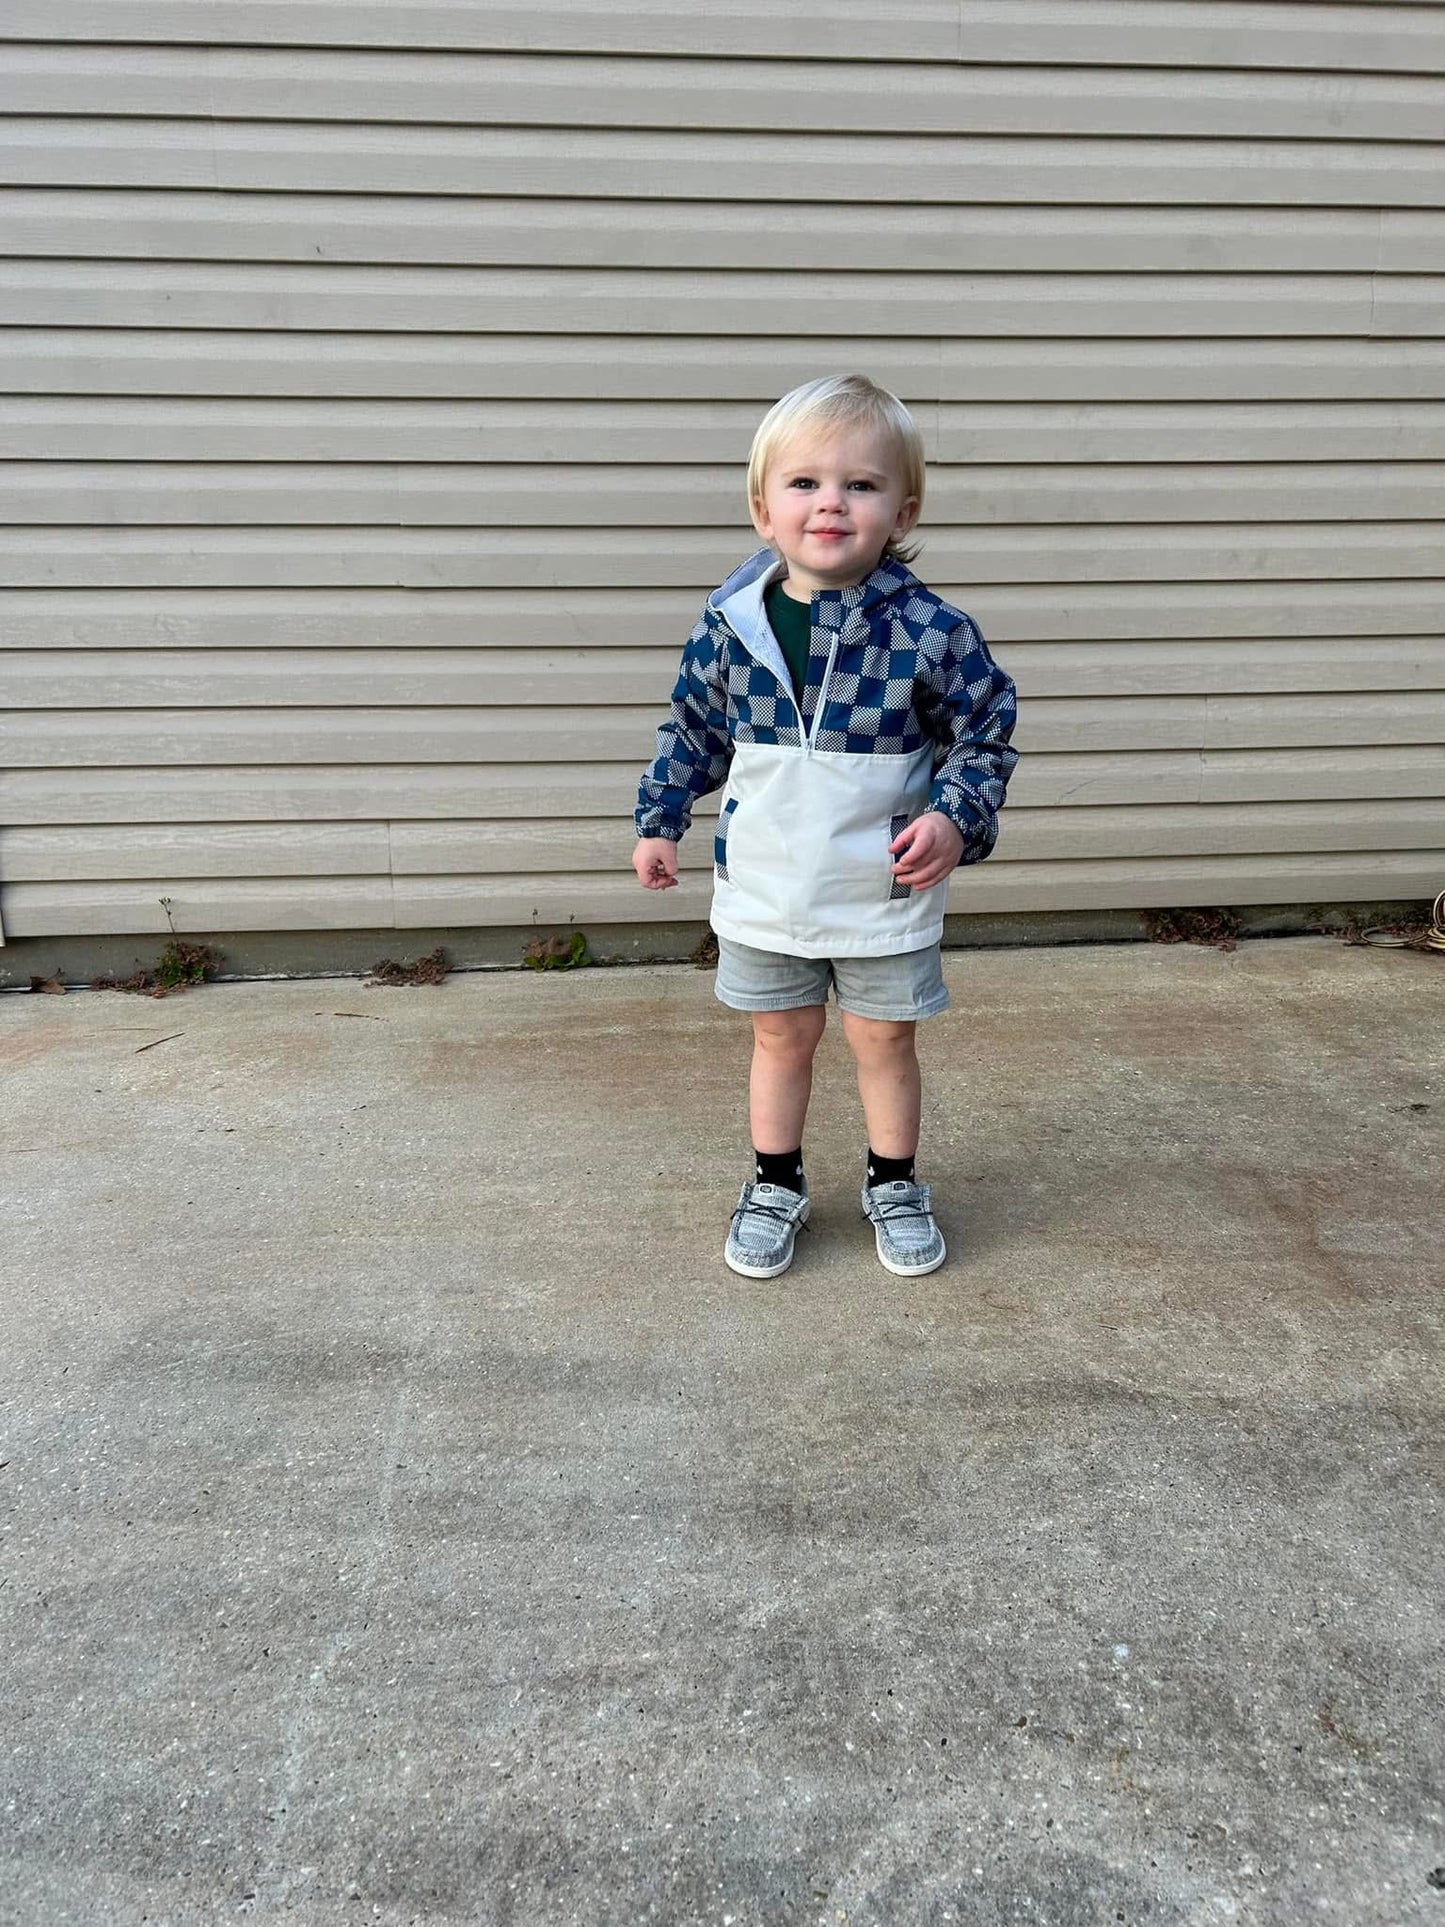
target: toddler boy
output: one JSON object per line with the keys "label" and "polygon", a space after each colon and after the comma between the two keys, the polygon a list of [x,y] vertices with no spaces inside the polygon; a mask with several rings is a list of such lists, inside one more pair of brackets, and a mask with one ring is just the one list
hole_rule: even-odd
{"label": "toddler boy", "polygon": [[809,381],[774,404],[755,435],[746,480],[751,517],[765,544],[712,593],[685,646],[670,712],[640,787],[634,869],[647,889],[677,884],[677,851],[695,800],[727,783],[715,837],[712,924],[719,946],[716,997],[753,1017],[750,1119],[755,1168],[733,1216],[723,1255],[745,1277],[772,1278],[787,1268],[810,1205],[801,1149],[815,1051],[823,1031],[830,984],[853,1057],[869,1140],[862,1200],[883,1266],[902,1276],[933,1272],[947,1255],[927,1186],[915,1181],[922,1092],[914,1026],[949,1003],[939,961],[948,874],[991,853],[1013,763],[1014,690],[968,617],[929,591],[906,567],[925,486],[922,438],[902,402],[861,375]]}

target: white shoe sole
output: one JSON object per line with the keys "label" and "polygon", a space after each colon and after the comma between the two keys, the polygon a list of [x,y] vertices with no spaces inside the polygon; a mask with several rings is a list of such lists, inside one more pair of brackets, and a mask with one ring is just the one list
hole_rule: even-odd
{"label": "white shoe sole", "polygon": [[885,1253],[882,1233],[875,1224],[875,1242],[879,1261],[891,1274],[902,1277],[917,1277],[930,1274],[942,1266],[947,1256],[946,1242],[942,1242],[942,1248],[936,1258],[926,1264],[916,1265],[905,1265],[892,1261]]}
{"label": "white shoe sole", "polygon": [[[754,1266],[735,1260],[729,1253],[725,1242],[724,1256],[725,1262],[736,1274],[755,1279],[768,1279],[779,1275],[791,1266],[795,1251],[791,1248],[787,1257],[779,1264],[771,1266]],[[806,1199],[804,1207],[797,1220],[798,1226],[806,1223],[810,1214],[811,1201]]]}

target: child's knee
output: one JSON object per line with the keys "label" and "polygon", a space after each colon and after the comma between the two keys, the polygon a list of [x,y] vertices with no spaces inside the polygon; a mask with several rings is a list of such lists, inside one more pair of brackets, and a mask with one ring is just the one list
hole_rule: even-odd
{"label": "child's knee", "polygon": [[856,1059],[906,1061],[915,1055],[916,1023],[911,1021],[900,1022],[865,1018],[851,1013],[844,1013],[844,1033]]}
{"label": "child's knee", "polygon": [[755,1047],[770,1057],[805,1065],[810,1063],[825,1028],[827,1011],[821,1004],[789,1010],[752,1013]]}

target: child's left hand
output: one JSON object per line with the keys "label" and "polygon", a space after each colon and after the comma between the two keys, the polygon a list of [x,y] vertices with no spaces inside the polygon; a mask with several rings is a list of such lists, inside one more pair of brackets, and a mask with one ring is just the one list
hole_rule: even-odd
{"label": "child's left hand", "polygon": [[958,864],[964,848],[964,836],[953,821],[938,811],[927,811],[906,827],[889,847],[894,859],[893,874],[897,882],[910,888],[925,889],[943,881]]}

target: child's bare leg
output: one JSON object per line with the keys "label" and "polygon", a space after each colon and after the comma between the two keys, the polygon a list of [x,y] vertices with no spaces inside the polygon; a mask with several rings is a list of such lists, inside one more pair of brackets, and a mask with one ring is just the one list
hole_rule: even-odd
{"label": "child's bare leg", "polygon": [[872,1020],[844,1011],[842,1018],[845,1035],[856,1062],[858,1086],[872,1151],[885,1158],[913,1158],[918,1150],[921,1108],[921,1075],[915,1047],[916,1023]]}
{"label": "child's bare leg", "polygon": [[791,1010],[753,1013],[754,1048],[750,1076],[750,1125],[754,1151],[767,1154],[783,1154],[800,1146],[811,1089],[813,1057],[826,1023],[825,1006],[815,1005]]}
{"label": "child's bare leg", "polygon": [[750,1126],[756,1161],[756,1180],[744,1184],[724,1249],[725,1262],[735,1271],[752,1278],[772,1278],[792,1262],[796,1233],[809,1217],[810,1201],[801,1162],[802,1133],[811,1089],[813,1057],[827,1018],[823,1005],[753,1014],[754,1047],[750,1077]]}
{"label": "child's bare leg", "polygon": [[862,1202],[865,1214],[873,1224],[879,1259],[886,1269],[898,1276],[920,1276],[936,1270],[946,1260],[946,1243],[932,1215],[930,1186],[916,1184],[913,1163],[918,1144],[921,1103],[921,1077],[915,1049],[915,1023],[870,1020],[844,1013],[844,1030],[856,1061],[859,1089],[868,1129],[869,1153]]}

